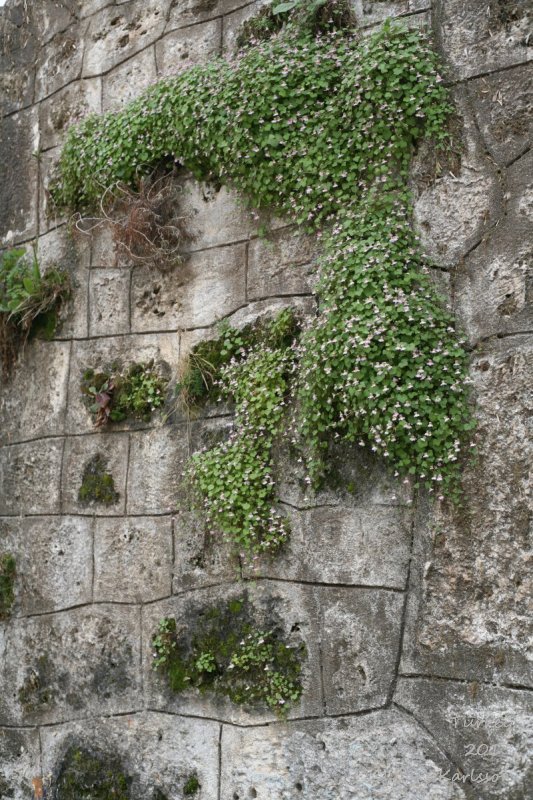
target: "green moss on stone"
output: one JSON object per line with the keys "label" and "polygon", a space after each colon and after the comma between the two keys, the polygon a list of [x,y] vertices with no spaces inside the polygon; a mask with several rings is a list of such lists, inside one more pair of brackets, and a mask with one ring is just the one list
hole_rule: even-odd
{"label": "green moss on stone", "polygon": [[16,573],[16,563],[13,555],[7,553],[0,556],[0,620],[7,619],[10,615],[15,598],[15,593],[14,589]]}
{"label": "green moss on stone", "polygon": [[276,625],[264,625],[258,623],[248,599],[246,595],[236,600],[231,600],[225,605],[198,609],[187,615],[187,628],[179,631],[175,619],[164,618],[152,640],[154,651],[153,667],[166,675],[171,690],[177,693],[193,688],[203,692],[210,691],[230,698],[234,703],[248,706],[263,703],[280,715],[284,715],[288,707],[299,699],[302,693],[301,672],[306,647],[302,644],[292,648],[283,641],[281,629]]}
{"label": "green moss on stone", "polygon": [[201,786],[199,782],[198,778],[196,774],[191,774],[187,779],[184,786],[183,790],[184,796],[193,796],[200,790]]}
{"label": "green moss on stone", "polygon": [[78,494],[78,499],[81,504],[86,505],[92,502],[108,506],[116,504],[118,502],[120,495],[115,489],[114,480],[111,474],[106,471],[106,461],[104,457],[97,453],[87,464],[84,470],[82,481]]}
{"label": "green moss on stone", "polygon": [[130,790],[131,778],[126,775],[118,759],[95,753],[91,753],[86,750],[72,747],[67,752],[62,763],[56,785],[54,796],[56,800],[131,800]]}

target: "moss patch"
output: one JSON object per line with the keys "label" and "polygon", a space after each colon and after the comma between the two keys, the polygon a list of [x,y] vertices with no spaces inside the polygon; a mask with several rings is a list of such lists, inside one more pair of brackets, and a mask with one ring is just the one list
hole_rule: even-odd
{"label": "moss patch", "polygon": [[188,797],[196,795],[201,788],[200,783],[196,774],[191,774],[187,779],[184,785],[183,794]]}
{"label": "moss patch", "polygon": [[67,752],[62,763],[56,784],[54,796],[55,800],[130,800],[130,789],[131,779],[124,772],[118,759],[72,747]]}
{"label": "moss patch", "polygon": [[248,599],[246,595],[227,603],[194,611],[187,615],[187,630],[178,630],[175,618],[164,618],[152,640],[154,655],[153,667],[167,676],[170,687],[176,694],[194,687],[202,692],[210,691],[229,697],[234,703],[247,706],[266,705],[281,716],[291,704],[298,701],[302,693],[301,668],[306,646],[289,647],[283,640],[281,629],[276,625],[264,627],[258,624]]}
{"label": "moss patch", "polygon": [[16,574],[16,563],[13,555],[7,553],[0,556],[0,620],[6,620],[10,615],[15,598],[15,593],[14,589]]}
{"label": "moss patch", "polygon": [[115,487],[113,476],[106,471],[106,460],[101,454],[96,454],[86,465],[84,470],[82,482],[78,494],[78,500],[83,505],[87,505],[91,503],[95,503],[108,506],[116,504],[120,496]]}

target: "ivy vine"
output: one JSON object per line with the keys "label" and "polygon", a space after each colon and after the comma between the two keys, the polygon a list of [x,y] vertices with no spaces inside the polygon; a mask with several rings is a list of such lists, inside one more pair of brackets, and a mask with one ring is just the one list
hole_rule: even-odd
{"label": "ivy vine", "polygon": [[97,203],[104,189],[120,180],[132,186],[157,166],[182,164],[199,179],[232,185],[257,207],[272,207],[307,229],[321,231],[324,244],[319,291],[320,314],[302,337],[298,356],[274,348],[248,351],[245,358],[222,368],[221,383],[237,402],[237,431],[230,441],[194,458],[190,469],[211,521],[244,547],[257,550],[274,545],[283,538],[282,519],[271,513],[273,490],[268,452],[281,424],[289,371],[298,368],[299,431],[306,445],[311,479],[316,485],[324,471],[324,456],[331,436],[365,444],[385,458],[398,475],[410,475],[427,483],[441,497],[458,495],[460,456],[472,424],[467,391],[467,356],[452,319],[428,279],[428,267],[410,225],[411,197],[407,186],[411,157],[420,140],[430,138],[437,149],[448,146],[447,120],[452,110],[434,53],[421,33],[387,21],[378,32],[361,40],[355,32],[327,28],[314,31],[291,22],[241,52],[233,61],[217,59],[158,83],[118,113],[90,117],[69,130],[52,193],[58,205],[86,210]]}

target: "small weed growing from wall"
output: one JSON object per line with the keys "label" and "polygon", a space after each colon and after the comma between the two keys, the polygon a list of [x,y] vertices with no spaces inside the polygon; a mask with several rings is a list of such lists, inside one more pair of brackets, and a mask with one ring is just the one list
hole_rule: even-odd
{"label": "small weed growing from wall", "polygon": [[118,759],[110,757],[97,753],[91,753],[86,750],[73,747],[68,750],[63,760],[54,790],[53,797],[57,800],[119,800],[130,800],[130,788],[131,780],[125,773]]}
{"label": "small weed growing from wall", "polygon": [[116,492],[113,476],[106,469],[107,463],[105,458],[101,454],[96,454],[87,464],[84,469],[82,482],[78,492],[78,499],[81,505],[88,505],[92,503],[109,506],[117,503],[120,497],[118,492]]}
{"label": "small weed growing from wall", "polygon": [[211,448],[193,455],[188,473],[194,505],[204,514],[208,524],[214,531],[220,531],[235,545],[246,552],[273,552],[283,544],[289,532],[288,520],[277,512],[275,505],[275,488],[272,473],[272,447],[281,430],[296,362],[296,347],[299,335],[299,322],[292,309],[285,309],[273,318],[262,320],[240,331],[226,327],[220,339],[201,343],[192,352],[181,385],[190,402],[191,397],[197,402],[217,395],[235,403],[235,425],[229,439]]}
{"label": "small weed growing from wall", "polygon": [[191,797],[197,794],[201,788],[199,780],[196,774],[191,774],[187,779],[184,785],[183,790],[183,794],[187,797]]}
{"label": "small weed growing from wall", "polygon": [[22,248],[7,250],[0,257],[0,353],[4,378],[7,378],[16,360],[18,353],[31,335],[49,339],[54,335],[61,306],[70,293],[70,281],[67,273],[55,268],[49,269],[42,277],[35,252],[32,259]]}
{"label": "small weed growing from wall", "polygon": [[93,369],[86,370],[82,379],[81,390],[87,406],[94,417],[95,426],[100,427],[110,422],[117,422],[132,418],[148,422],[153,412],[164,406],[167,383],[158,372],[153,362],[142,364],[133,364],[126,373],[117,373],[98,372]]}
{"label": "small weed growing from wall", "polygon": [[14,556],[8,553],[4,553],[0,558],[0,620],[6,620],[10,615],[15,598],[15,592],[16,564]]}
{"label": "small weed growing from wall", "polygon": [[298,701],[302,693],[301,666],[305,651],[304,646],[290,647],[284,643],[279,629],[257,627],[247,596],[229,601],[225,606],[217,605],[187,617],[187,629],[179,632],[175,618],[164,618],[152,640],[153,650],[153,667],[167,676],[170,688],[177,693],[193,688],[216,693],[229,697],[236,704],[250,706],[263,703],[282,717],[290,705]]}

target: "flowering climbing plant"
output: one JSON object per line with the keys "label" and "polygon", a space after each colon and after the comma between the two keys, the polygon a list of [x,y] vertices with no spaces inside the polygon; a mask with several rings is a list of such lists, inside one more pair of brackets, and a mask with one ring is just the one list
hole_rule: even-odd
{"label": "flowering climbing plant", "polygon": [[[324,473],[329,440],[340,437],[372,448],[397,473],[425,483],[440,497],[458,497],[461,453],[473,425],[467,390],[467,355],[451,314],[437,295],[429,278],[429,268],[411,226],[411,199],[408,184],[410,162],[416,147],[424,137],[443,150],[449,145],[447,121],[452,109],[435,54],[422,34],[388,22],[379,31],[361,40],[355,31],[328,29],[320,33],[290,22],[273,35],[241,50],[233,60],[218,59],[189,69],[154,86],[118,113],[89,117],[68,133],[52,193],[58,205],[86,209],[97,203],[103,188],[119,181],[132,185],[156,166],[182,164],[198,178],[232,186],[257,207],[269,207],[322,236],[323,245],[318,316],[301,337],[290,386],[299,413],[298,432],[304,444],[311,481],[317,485]],[[260,412],[265,447],[256,453],[257,437],[239,437],[196,458],[192,468],[212,522],[229,531],[241,546],[258,551],[264,546],[232,505],[252,460],[264,463],[280,424],[280,404],[260,405],[267,383],[271,397],[285,394],[286,354],[250,352],[248,362],[224,368],[222,378],[239,399],[243,430]],[[273,516],[272,540],[283,539]],[[250,493],[252,508],[260,508],[261,497]]]}

